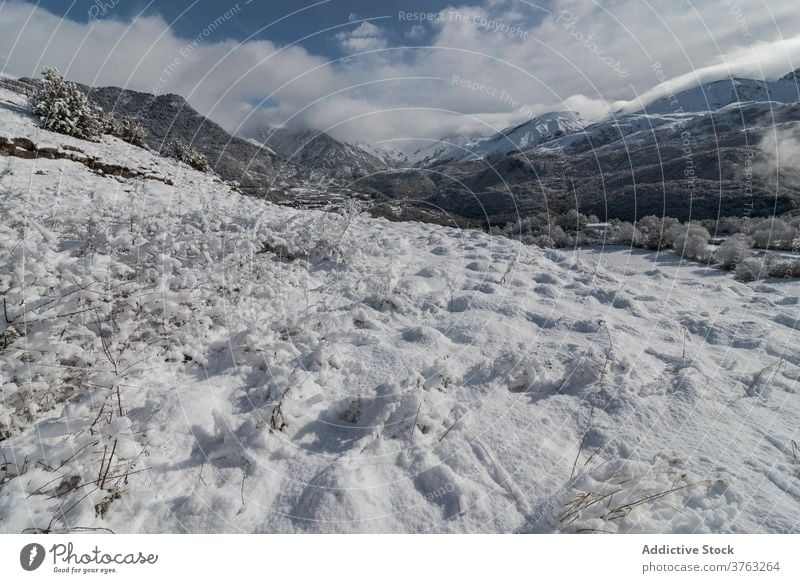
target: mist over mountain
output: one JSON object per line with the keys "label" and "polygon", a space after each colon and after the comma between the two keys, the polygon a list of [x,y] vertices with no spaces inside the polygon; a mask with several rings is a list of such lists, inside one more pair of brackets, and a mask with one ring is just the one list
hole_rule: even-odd
{"label": "mist over mountain", "polygon": [[391,167],[387,161],[372,154],[356,145],[338,141],[326,133],[310,130],[295,130],[284,128],[259,128],[251,129],[241,134],[245,137],[257,141],[291,162],[309,168],[321,171],[335,178],[344,179],[359,178]]}
{"label": "mist over mountain", "polygon": [[608,219],[633,220],[651,214],[698,220],[747,212],[760,217],[797,210],[800,200],[796,181],[752,170],[765,153],[758,145],[775,130],[800,132],[800,114],[795,71],[775,82],[738,79],[710,82],[673,96],[684,109],[678,113],[668,99],[654,101],[643,112],[615,114],[605,121],[585,125],[574,115],[550,113],[459,148],[444,148],[422,161],[420,167],[432,170],[426,175],[433,184],[421,184],[417,192],[398,175],[380,175],[364,181],[376,198],[401,199],[407,204],[430,206],[486,224],[499,224],[542,211],[562,213],[570,209]]}

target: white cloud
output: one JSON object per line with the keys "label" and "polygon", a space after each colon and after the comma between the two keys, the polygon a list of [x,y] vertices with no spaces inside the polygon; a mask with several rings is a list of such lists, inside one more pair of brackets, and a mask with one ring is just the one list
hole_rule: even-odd
{"label": "white cloud", "polygon": [[759,173],[768,178],[774,179],[779,175],[784,186],[791,186],[797,188],[800,184],[800,139],[793,131],[776,127],[766,134],[758,145],[761,158],[754,168]]}
{"label": "white cloud", "polygon": [[415,24],[405,33],[405,37],[410,39],[415,40],[422,38],[426,34],[426,29],[423,25],[419,24]]}
{"label": "white cloud", "polygon": [[[731,76],[758,78],[781,75],[800,66],[800,35],[794,37],[773,41],[757,42],[745,48],[737,48],[719,58],[718,62],[704,66],[670,79],[641,94],[637,98],[626,103],[625,108],[637,111],[642,105],[670,94],[670,92],[680,92],[701,83]],[[790,54],[794,56],[794,64],[789,64],[787,58]]]}
{"label": "white cloud", "polygon": [[360,52],[378,50],[386,47],[386,41],[382,30],[377,26],[367,21],[363,21],[357,27],[351,31],[344,31],[336,34],[335,37],[339,42],[343,49],[350,52]]}
{"label": "white cloud", "polygon": [[[243,124],[269,123],[328,129],[340,139],[377,140],[412,137],[435,138],[460,133],[488,133],[544,111],[574,109],[592,120],[628,101],[658,97],[664,90],[652,66],[658,61],[673,89],[730,74],[774,79],[800,66],[800,14],[792,0],[736,0],[717,2],[676,3],[671,0],[594,2],[554,0],[549,15],[522,2],[493,0],[481,6],[452,6],[432,23],[385,21],[345,25],[335,37],[347,54],[333,63],[298,46],[280,47],[266,40],[203,42],[177,37],[162,18],[148,17],[129,22],[102,20],[89,25],[63,20],[38,7],[14,0],[0,4],[0,52],[8,72],[20,75],[36,74],[44,64],[56,65],[72,79],[98,85],[111,84],[144,91],[174,92],[185,96],[194,107],[233,132]],[[385,31],[394,26],[399,39],[423,25],[433,34],[429,47],[391,50]],[[630,73],[626,78],[614,72],[601,58],[610,56]],[[250,17],[244,4],[233,19]],[[470,81],[469,87],[453,82],[454,76]],[[225,21],[215,37],[225,37]],[[562,17],[564,10],[573,13],[569,20]]]}

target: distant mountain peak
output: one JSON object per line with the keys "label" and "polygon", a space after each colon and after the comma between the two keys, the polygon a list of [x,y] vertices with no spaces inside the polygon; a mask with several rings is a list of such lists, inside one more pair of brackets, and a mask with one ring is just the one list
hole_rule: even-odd
{"label": "distant mountain peak", "polygon": [[531,118],[517,125],[508,127],[490,136],[478,140],[463,146],[449,148],[439,155],[434,163],[448,162],[474,158],[485,158],[505,155],[511,152],[532,148],[574,133],[580,132],[585,128],[585,123],[577,112],[571,111],[558,111],[545,113]]}
{"label": "distant mountain peak", "polygon": [[278,154],[304,167],[321,170],[328,174],[346,178],[354,178],[386,169],[389,165],[387,161],[355,144],[340,141],[322,131],[307,129],[297,129],[265,126],[251,129],[245,132],[244,137],[254,139]]}
{"label": "distant mountain peak", "polygon": [[798,68],[784,76],[779,79],[780,81],[800,82],[800,68]]}
{"label": "distant mountain peak", "polygon": [[796,80],[800,74],[800,69],[776,81],[769,81],[736,77],[727,77],[699,84],[669,96],[664,96],[649,103],[641,110],[635,113],[666,114],[688,112],[712,112],[735,103],[758,102],[769,102],[790,103],[798,101],[798,90],[794,83],[786,82]]}

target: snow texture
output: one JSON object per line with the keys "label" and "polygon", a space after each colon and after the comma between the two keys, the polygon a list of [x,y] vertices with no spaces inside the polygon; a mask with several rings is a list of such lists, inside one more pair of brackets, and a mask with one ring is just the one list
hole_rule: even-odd
{"label": "snow texture", "polygon": [[40,130],[18,96],[0,91],[0,133],[62,148],[67,146],[167,177],[173,182],[104,176],[73,160],[0,159],[0,287],[6,310],[0,321],[0,532],[68,532],[84,529],[138,532],[800,532],[799,355],[796,349],[800,282],[791,279],[741,284],[730,273],[679,260],[675,255],[613,247],[564,252],[546,251],[480,232],[373,219],[350,209],[342,213],[288,209],[240,195],[214,176],[107,136],[95,144]]}

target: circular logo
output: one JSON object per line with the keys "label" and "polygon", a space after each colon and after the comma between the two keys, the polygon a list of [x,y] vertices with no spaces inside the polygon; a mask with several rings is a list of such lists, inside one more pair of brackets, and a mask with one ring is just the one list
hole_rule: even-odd
{"label": "circular logo", "polygon": [[27,571],[33,571],[41,566],[45,558],[45,550],[43,546],[37,543],[32,543],[24,546],[20,553],[20,563],[23,569]]}

